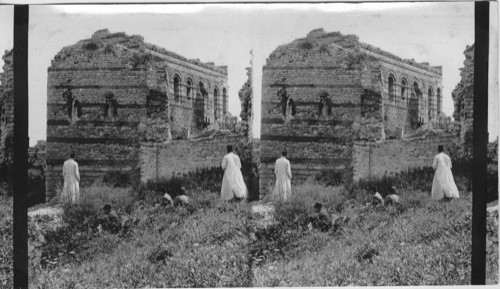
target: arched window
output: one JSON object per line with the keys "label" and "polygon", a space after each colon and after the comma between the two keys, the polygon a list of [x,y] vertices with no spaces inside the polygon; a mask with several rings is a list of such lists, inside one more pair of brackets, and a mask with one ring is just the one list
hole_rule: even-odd
{"label": "arched window", "polygon": [[413,85],[414,89],[414,91],[417,97],[420,98],[422,94],[420,89],[419,86],[418,82],[415,81]]}
{"label": "arched window", "polygon": [[199,84],[199,91],[203,98],[207,97],[208,96],[208,92],[206,91],[204,83],[200,81]]}
{"label": "arched window", "polygon": [[180,84],[180,77],[177,75],[175,75],[174,78],[174,100],[177,102],[179,102],[181,98],[180,91],[181,93]]}
{"label": "arched window", "polygon": [[404,102],[406,98],[406,93],[407,83],[406,79],[402,79],[401,84],[401,97]]}
{"label": "arched window", "polygon": [[441,97],[441,93],[440,88],[437,88],[437,115],[440,115],[441,113],[442,108],[441,107],[442,103],[440,102],[442,102]]}
{"label": "arched window", "polygon": [[65,105],[67,112],[67,116],[70,118],[72,118],[73,114],[73,102],[74,98],[73,96],[71,87],[69,87],[63,94],[63,98],[65,101]]}
{"label": "arched window", "polygon": [[227,113],[227,92],[226,88],[223,88],[223,96],[222,94],[223,100],[223,115],[226,115]]}
{"label": "arched window", "polygon": [[218,101],[219,96],[219,92],[217,87],[215,88],[214,89],[214,116],[216,121],[218,118],[218,109],[219,99]]}
{"label": "arched window", "polygon": [[78,100],[75,99],[73,102],[73,108],[72,115],[72,119],[75,120],[81,117],[82,115],[82,110],[81,105]]}
{"label": "arched window", "polygon": [[186,92],[187,100],[190,101],[192,97],[192,81],[191,79],[187,79],[186,84]]}
{"label": "arched window", "polygon": [[394,101],[395,99],[395,82],[394,77],[393,75],[389,75],[388,82],[388,87],[389,99],[390,101]]}
{"label": "arched window", "polygon": [[433,112],[431,111],[433,111],[432,107],[434,95],[433,97],[433,91],[431,87],[429,87],[428,92],[428,112],[429,120],[431,120]]}
{"label": "arched window", "polygon": [[117,108],[118,104],[116,98],[114,94],[110,92],[109,92],[105,94],[105,100],[104,111],[103,115],[106,117],[116,117],[117,115]]}

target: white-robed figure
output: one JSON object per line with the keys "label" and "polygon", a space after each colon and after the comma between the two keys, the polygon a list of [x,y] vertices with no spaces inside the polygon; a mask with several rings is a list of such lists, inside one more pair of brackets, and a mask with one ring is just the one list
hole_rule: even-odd
{"label": "white-robed figure", "polygon": [[233,149],[231,145],[227,145],[227,153],[224,157],[221,165],[224,172],[221,191],[221,200],[230,200],[234,198],[242,199],[246,199],[248,195],[247,188],[244,181],[241,171],[241,163],[239,157],[233,153]]}
{"label": "white-robed figure", "polygon": [[459,198],[459,193],[456,184],[455,184],[451,170],[452,166],[450,157],[443,152],[443,146],[439,144],[438,149],[438,154],[434,158],[433,163],[433,167],[435,171],[431,195],[431,198],[435,200],[439,200],[445,197],[448,198]]}
{"label": "white-robed figure", "polygon": [[275,168],[274,173],[275,171],[276,181],[275,186],[273,192],[273,198],[279,200],[286,201],[290,199],[291,195],[291,178],[292,178],[290,162],[286,157],[288,152],[284,149],[282,152],[282,156],[277,160],[275,164]]}
{"label": "white-robed figure", "polygon": [[70,158],[64,162],[63,166],[63,170],[64,184],[62,193],[61,198],[62,203],[69,203],[74,204],[78,203],[80,199],[79,184],[80,180],[80,176],[77,162],[74,160],[75,156],[74,152],[70,152]]}

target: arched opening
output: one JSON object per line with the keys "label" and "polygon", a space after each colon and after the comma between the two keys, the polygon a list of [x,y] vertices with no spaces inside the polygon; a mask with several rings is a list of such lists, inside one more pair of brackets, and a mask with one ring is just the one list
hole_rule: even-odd
{"label": "arched opening", "polygon": [[388,82],[388,87],[389,99],[390,101],[394,101],[395,99],[395,80],[393,75],[389,75]]}
{"label": "arched opening", "polygon": [[406,79],[402,79],[401,84],[401,98],[403,101],[404,102],[406,98],[406,93],[407,83]]}
{"label": "arched opening", "polygon": [[227,92],[226,88],[223,88],[222,94],[223,102],[223,115],[226,115],[227,113]]}
{"label": "arched opening", "polygon": [[441,105],[442,105],[441,100],[442,102],[441,97],[441,93],[440,88],[437,88],[437,115],[440,115],[441,113],[442,108]]}
{"label": "arched opening", "polygon": [[413,89],[415,94],[418,99],[420,99],[422,97],[422,93],[419,86],[418,82],[415,81],[413,85]]}
{"label": "arched opening", "polygon": [[105,94],[105,98],[104,113],[103,112],[104,117],[116,117],[117,115],[117,108],[118,104],[116,98],[114,94],[110,92],[109,92]]}
{"label": "arched opening", "polygon": [[428,90],[428,112],[429,120],[431,120],[433,115],[433,111],[432,107],[433,101],[433,91],[431,87]]}
{"label": "arched opening", "polygon": [[80,118],[82,115],[82,110],[81,105],[79,101],[75,99],[73,102],[73,106],[72,117],[73,120]]}
{"label": "arched opening", "polygon": [[63,94],[63,98],[65,101],[65,103],[67,115],[70,118],[72,118],[73,114],[73,102],[74,98],[73,96],[71,87],[70,86]]}
{"label": "arched opening", "polygon": [[174,78],[174,99],[176,102],[180,101],[181,96],[180,93],[181,89],[180,88],[180,77],[177,75],[175,75]]}
{"label": "arched opening", "polygon": [[186,92],[187,100],[190,101],[192,97],[192,80],[190,79],[189,78],[186,82]]}
{"label": "arched opening", "polygon": [[208,92],[206,91],[204,83],[200,81],[199,84],[199,91],[202,96],[202,97],[206,97],[208,96]]}
{"label": "arched opening", "polygon": [[219,109],[218,111],[219,99],[218,101],[219,96],[219,92],[217,87],[215,88],[214,89],[214,114],[215,120],[218,120],[218,115]]}

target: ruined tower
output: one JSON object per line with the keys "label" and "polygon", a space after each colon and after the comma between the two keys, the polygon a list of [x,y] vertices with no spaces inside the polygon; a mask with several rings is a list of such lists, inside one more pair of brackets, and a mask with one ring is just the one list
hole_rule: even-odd
{"label": "ruined tower", "polygon": [[82,183],[90,183],[111,171],[130,173],[138,168],[140,141],[167,142],[171,140],[184,139],[201,132],[204,128],[214,123],[223,121],[227,113],[227,67],[188,59],[175,53],[145,42],[142,36],[134,35],[130,36],[123,33],[111,33],[106,29],[95,32],[90,39],[82,40],[75,44],[64,48],[55,56],[48,70],[47,137],[46,149],[47,161],[47,196],[52,198],[61,182],[62,164],[72,150],[76,152],[76,159],[80,166]]}
{"label": "ruined tower", "polygon": [[2,58],[4,62],[3,71],[0,75],[0,164],[8,167],[8,166],[12,165],[13,159],[13,140],[14,118],[14,103],[13,80],[13,50],[6,51]]}
{"label": "ruined tower", "polygon": [[241,110],[240,115],[242,122],[245,127],[246,135],[249,139],[253,138],[252,128],[253,118],[253,108],[252,104],[253,100],[252,95],[253,97],[252,90],[252,67],[246,67],[248,80],[247,80],[239,91],[239,97],[241,105]]}
{"label": "ruined tower", "polygon": [[465,58],[464,63],[464,67],[460,69],[461,80],[460,81],[452,92],[452,96],[454,103],[454,110],[453,117],[460,127],[459,133],[461,146],[463,155],[470,158],[472,157],[473,137],[473,99],[474,67],[474,45],[467,46],[464,52]]}
{"label": "ruined tower", "polygon": [[286,148],[292,165],[292,172],[295,180],[302,180],[316,175],[324,170],[337,171],[349,179],[352,174],[352,153],[353,141],[358,140],[374,141],[402,137],[406,134],[426,125],[431,126],[442,110],[441,79],[441,67],[434,67],[426,63],[417,63],[412,60],[406,60],[360,41],[356,35],[343,35],[338,32],[327,33],[322,29],[317,29],[310,32],[306,37],[278,47],[272,52],[263,68],[261,138],[260,148],[261,156],[260,176],[261,192],[269,190],[274,179],[274,163],[282,148]]}

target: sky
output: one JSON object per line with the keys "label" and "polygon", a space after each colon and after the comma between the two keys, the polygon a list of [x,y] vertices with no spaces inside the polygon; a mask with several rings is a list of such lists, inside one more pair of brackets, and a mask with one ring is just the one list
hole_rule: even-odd
{"label": "sky", "polygon": [[[474,43],[474,6],[473,2],[457,3],[440,3],[296,4],[219,4],[163,5],[88,5],[30,6],[29,45],[29,126],[30,146],[46,136],[46,114],[47,70],[53,57],[64,47],[90,37],[96,31],[107,27],[112,32],[143,35],[145,41],[190,58],[198,58],[202,61],[228,66],[228,78],[229,112],[239,116],[240,106],[237,92],[246,80],[246,67],[250,66],[251,56],[249,51],[253,50],[253,84],[255,117],[254,132],[260,132],[260,100],[262,67],[270,53],[278,46],[306,36],[309,31],[323,27],[327,32],[338,31],[344,34],[356,34],[360,40],[404,58],[412,58],[419,62],[428,62],[433,66],[443,66],[443,112],[450,116],[453,112],[452,91],[461,78],[459,68],[463,67],[465,46]],[[12,36],[13,8],[0,6],[0,33],[8,37],[0,37],[0,52],[12,48]],[[498,91],[497,82],[490,81],[491,102],[489,108],[489,119],[490,140],[498,136]],[[494,36],[498,47],[498,23],[493,21]],[[493,19],[497,19],[497,8],[493,9]],[[498,54],[494,54],[493,63],[498,63]],[[489,65],[492,70],[499,65]]]}

